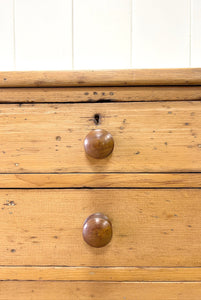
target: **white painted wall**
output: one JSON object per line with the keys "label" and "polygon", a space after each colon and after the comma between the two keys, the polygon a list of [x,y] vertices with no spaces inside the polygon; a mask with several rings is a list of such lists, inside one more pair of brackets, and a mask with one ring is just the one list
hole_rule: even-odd
{"label": "white painted wall", "polygon": [[133,68],[158,68],[201,67],[201,0],[0,0],[0,71],[9,70],[47,70],[82,69],[110,69]]}

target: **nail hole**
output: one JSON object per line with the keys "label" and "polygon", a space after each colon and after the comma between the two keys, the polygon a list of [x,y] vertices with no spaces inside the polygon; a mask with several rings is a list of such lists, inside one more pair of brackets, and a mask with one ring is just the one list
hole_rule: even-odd
{"label": "nail hole", "polygon": [[95,114],[94,117],[94,122],[96,125],[100,124],[100,114]]}

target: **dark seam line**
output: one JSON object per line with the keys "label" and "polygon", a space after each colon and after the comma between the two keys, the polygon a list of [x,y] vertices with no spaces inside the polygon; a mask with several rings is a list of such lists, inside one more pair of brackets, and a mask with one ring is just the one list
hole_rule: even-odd
{"label": "dark seam line", "polygon": [[0,190],[42,190],[95,190],[93,189],[100,190],[200,190],[201,188],[201,187],[89,187],[75,187],[71,186],[73,187],[7,187],[9,188],[4,187],[0,187]]}
{"label": "dark seam line", "polygon": [[156,103],[165,102],[197,102],[201,101],[201,97],[200,99],[194,99],[176,100],[139,100],[126,101],[111,99],[106,99],[82,101],[78,101],[74,102],[70,101],[65,102],[61,101],[53,102],[49,102],[43,101],[45,102],[31,101],[22,101],[18,102],[2,101],[0,99],[0,105],[3,104],[11,105],[20,104],[32,105],[33,103],[34,105],[41,104],[54,104],[52,105],[59,104],[75,104],[73,105],[80,104],[88,104],[109,103],[148,103],[152,102]]}
{"label": "dark seam line", "polygon": [[121,175],[127,174],[125,175],[134,174],[141,175],[139,174],[146,175],[164,175],[168,174],[172,175],[177,174],[201,174],[201,171],[179,171],[177,172],[32,172],[16,173],[0,173],[0,175],[14,175],[18,176],[23,175],[86,175],[84,174],[91,175],[95,174],[100,175],[117,174],[123,174]]}
{"label": "dark seam line", "polygon": [[78,266],[60,265],[0,265],[0,268],[23,268],[21,267],[30,268],[74,268],[85,269],[89,268],[94,269],[94,268],[99,269],[125,269],[123,268],[130,269],[136,268],[141,269],[176,269],[197,269],[201,268],[201,266],[160,266]]}
{"label": "dark seam line", "polygon": [[29,280],[11,279],[7,279],[3,280],[0,280],[0,282],[84,282],[101,283],[109,283],[107,284],[114,283],[112,284],[117,283],[115,284],[122,283],[200,283],[201,281],[195,280],[196,281],[190,280],[192,281],[186,280],[178,280],[178,279],[174,281],[166,280],[160,280],[162,281],[156,280],[151,279],[149,280],[140,280],[142,279],[136,280],[129,280],[131,281],[125,280],[115,280],[117,281],[111,280],[95,280],[97,279],[89,280],[84,280],[80,279],[74,280],[69,279],[61,280],[54,279],[50,280],[36,279]]}
{"label": "dark seam line", "polygon": [[109,283],[107,284],[114,283],[155,283],[200,283],[201,281],[195,280],[196,281],[190,280],[178,280],[178,279],[174,281],[166,280],[152,280],[154,279],[146,280],[140,280],[142,279],[136,280],[129,280],[131,281],[125,280],[115,280],[117,281],[111,280],[95,280],[97,279],[89,280],[84,280],[80,279],[74,280],[69,279],[61,280],[54,279],[50,280],[36,279],[29,280],[11,279],[6,279],[4,280],[0,280],[0,282],[86,282],[101,283]]}
{"label": "dark seam line", "polygon": [[148,88],[157,87],[164,87],[162,88],[169,87],[199,87],[201,86],[201,82],[200,84],[168,84],[162,83],[160,84],[153,84],[133,85],[120,85],[116,84],[112,85],[106,85],[102,84],[96,85],[57,85],[39,86],[0,86],[0,89],[23,89],[27,88],[32,89],[50,89],[63,88],[67,89],[69,88],[71,89],[78,88],[76,89],[87,88],[85,89],[90,88],[121,88],[134,87],[132,88],[139,87],[150,87]]}

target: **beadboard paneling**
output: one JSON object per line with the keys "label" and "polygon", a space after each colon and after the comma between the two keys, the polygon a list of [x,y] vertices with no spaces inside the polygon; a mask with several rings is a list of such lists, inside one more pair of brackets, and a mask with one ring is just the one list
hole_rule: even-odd
{"label": "beadboard paneling", "polygon": [[36,0],[32,1],[20,0],[15,0],[15,26],[16,38],[15,36],[16,44],[16,66],[17,70],[46,70],[71,69],[72,67],[72,0]]}
{"label": "beadboard paneling", "polygon": [[137,68],[163,68],[167,67],[169,68],[173,67],[177,68],[182,67],[189,67],[190,29],[190,0],[170,0],[166,1],[156,0],[133,0],[132,5],[132,14],[133,18],[132,27],[132,67]]}
{"label": "beadboard paneling", "polygon": [[101,69],[158,68],[201,67],[201,0],[195,0],[117,0],[84,0],[42,0],[0,0],[0,71],[19,70],[53,70],[76,69]]}
{"label": "beadboard paneling", "polygon": [[0,70],[13,70],[14,68],[14,37],[13,28],[14,30],[13,21],[13,1],[11,0],[0,0]]}
{"label": "beadboard paneling", "polygon": [[191,23],[192,21],[191,28],[191,65],[192,67],[196,67],[201,66],[201,1],[199,0],[190,0],[192,1],[191,14]]}
{"label": "beadboard paneling", "polygon": [[73,15],[74,23],[74,65],[75,69],[82,69],[127,68],[131,67],[131,0],[103,0],[99,1],[89,0],[74,0]]}

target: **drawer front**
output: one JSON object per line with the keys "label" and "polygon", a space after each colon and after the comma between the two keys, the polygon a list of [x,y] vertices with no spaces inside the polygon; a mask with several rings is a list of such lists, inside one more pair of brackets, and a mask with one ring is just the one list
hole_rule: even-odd
{"label": "drawer front", "polygon": [[[201,102],[172,102],[139,103],[114,103],[58,104],[29,104],[19,105],[13,104],[7,105],[2,103],[0,111],[0,142],[1,160],[0,173],[29,173],[96,172],[196,172],[201,170]],[[85,154],[83,143],[86,136],[91,130],[98,128],[104,129],[111,133],[114,139],[114,149],[111,155],[104,159],[91,158]],[[99,115],[99,122],[95,116]]]}
{"label": "drawer front", "polygon": [[104,299],[117,300],[122,299],[131,300],[135,299],[142,300],[195,300],[200,300],[201,290],[201,283],[135,283],[137,282],[129,283],[124,282],[122,283],[108,283],[86,282],[28,282],[0,282],[0,287],[1,291],[0,296],[0,300],[13,300],[13,294],[16,300],[26,299],[39,300],[58,300],[56,299],[64,300],[68,299],[75,300],[86,300],[93,299],[100,300]]}
{"label": "drawer front", "polygon": [[[201,229],[200,225],[201,189],[134,189],[89,189],[84,190],[62,189],[49,189],[24,190],[0,190],[0,205],[1,209],[0,228],[0,246],[1,252],[0,265],[5,266],[13,265],[58,266],[160,266],[175,266],[196,267],[201,265]],[[112,224],[113,230],[113,236],[111,242],[103,248],[93,248],[83,241],[82,235],[83,223],[88,216],[97,212],[102,212],[108,217]]]}

